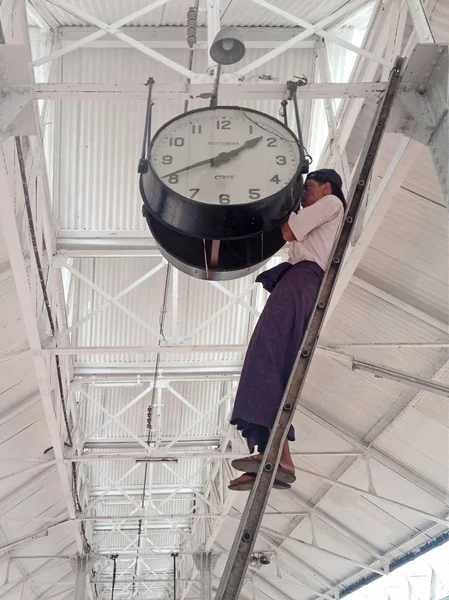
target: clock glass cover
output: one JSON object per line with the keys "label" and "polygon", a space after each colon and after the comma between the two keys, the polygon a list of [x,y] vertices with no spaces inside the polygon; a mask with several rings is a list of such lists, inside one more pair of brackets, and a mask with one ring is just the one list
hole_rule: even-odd
{"label": "clock glass cover", "polygon": [[150,162],[152,170],[163,183],[177,194],[196,202],[212,205],[245,205],[274,195],[289,185],[300,167],[301,158],[297,138],[281,123],[265,114],[236,107],[219,107],[212,109],[193,111],[174,119],[161,128],[152,141]]}

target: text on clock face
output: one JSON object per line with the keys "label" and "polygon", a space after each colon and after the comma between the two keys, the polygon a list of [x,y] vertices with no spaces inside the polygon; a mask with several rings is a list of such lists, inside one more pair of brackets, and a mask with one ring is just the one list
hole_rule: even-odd
{"label": "text on clock face", "polygon": [[250,119],[243,110],[223,108],[213,111],[199,111],[179,118],[162,129],[153,140],[151,156],[151,165],[158,177],[170,188],[182,196],[202,203],[215,204],[245,204],[271,196],[281,190],[290,183],[298,169],[300,157],[297,141],[282,124],[261,114],[252,114]]}

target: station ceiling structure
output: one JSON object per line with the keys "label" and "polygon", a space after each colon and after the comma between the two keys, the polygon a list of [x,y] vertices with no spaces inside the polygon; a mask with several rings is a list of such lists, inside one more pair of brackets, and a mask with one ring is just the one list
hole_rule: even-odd
{"label": "station ceiling structure", "polygon": [[214,599],[247,497],[227,490],[231,459],[244,453],[244,445],[227,423],[246,347],[266,298],[251,276],[225,282],[197,280],[177,271],[163,259],[142,218],[137,173],[149,76],[154,77],[154,129],[186,110],[208,105],[214,75],[208,49],[220,26],[238,26],[248,49],[242,62],[223,70],[219,101],[250,107],[278,118],[287,80],[304,77],[308,82],[298,89],[303,136],[316,165],[336,167],[349,189],[369,126],[397,55],[409,60],[417,43],[430,45],[436,51],[425,75],[441,91],[439,108],[427,103],[425,89],[414,90],[424,98],[417,111],[429,119],[421,132],[394,127],[384,136],[351,244],[340,271],[325,325],[295,417],[297,481],[290,491],[272,491],[240,597],[244,600],[316,600],[341,598],[448,538],[449,388],[447,143],[434,133],[447,123],[449,0],[331,0],[325,1],[263,0],[2,0],[0,7],[3,42],[0,46],[0,178],[0,600],[69,600],[100,599],[205,600]]}

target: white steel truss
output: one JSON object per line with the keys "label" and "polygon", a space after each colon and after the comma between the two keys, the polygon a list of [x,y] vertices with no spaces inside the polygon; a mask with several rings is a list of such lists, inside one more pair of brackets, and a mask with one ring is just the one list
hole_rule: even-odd
{"label": "white steel truss", "polygon": [[[103,232],[62,232],[56,241],[49,209],[49,187],[44,166],[41,136],[27,162],[30,180],[38,174],[48,202],[37,210],[37,222],[46,239],[39,249],[55,283],[47,283],[58,319],[57,335],[42,337],[37,325],[41,315],[34,310],[39,293],[35,265],[23,257],[23,237],[17,229],[11,203],[5,194],[2,223],[28,336],[29,348],[12,349],[0,358],[13,360],[31,352],[55,452],[55,461],[79,552],[84,551],[80,523],[91,525],[92,560],[117,552],[121,566],[116,590],[118,597],[133,598],[136,590],[154,598],[162,598],[165,590],[172,594],[172,582],[160,575],[171,570],[170,553],[182,547],[191,549],[180,552],[182,600],[187,599],[200,574],[191,556],[198,548],[215,551],[223,525],[240,517],[233,507],[235,496],[226,489],[231,473],[227,462],[244,452],[241,443],[225,430],[229,405],[241,367],[241,357],[227,367],[220,361],[170,366],[172,355],[225,353],[242,355],[247,344],[195,344],[191,339],[215,325],[221,317],[236,306],[243,308],[248,322],[248,335],[261,310],[253,285],[234,293],[222,284],[212,283],[224,302],[189,331],[180,331],[180,284],[177,271],[171,273],[170,322],[171,337],[166,337],[126,306],[126,296],[166,268],[153,241],[134,231],[133,237]],[[387,414],[370,439],[360,439],[303,406],[300,412],[350,445],[347,451],[336,448],[292,453],[297,462],[309,457],[342,458],[341,466],[330,477],[299,466],[297,470],[328,485],[327,492],[309,502],[295,493],[300,511],[267,511],[266,516],[292,517],[288,526],[279,531],[264,526],[260,542],[291,561],[291,552],[280,545],[286,539],[324,556],[343,559],[363,572],[387,574],[390,557],[319,508],[327,494],[336,488],[411,512],[431,522],[428,529],[449,523],[446,511],[434,514],[389,496],[378,495],[371,465],[380,464],[416,486],[441,503],[445,503],[445,490],[375,447],[377,442],[427,391],[449,397],[448,385],[438,380],[446,374],[445,366],[431,379],[343,355],[358,348],[448,348],[448,340],[437,341],[378,344],[321,345],[321,356],[335,360],[357,373],[366,372],[419,388],[420,392],[396,414]],[[407,5],[420,40],[434,42],[425,6],[418,0],[377,3],[365,45],[360,49],[330,32],[328,28],[366,3],[355,0],[314,25],[263,0],[253,0],[254,4],[280,15],[304,30],[291,29],[289,37],[268,43],[256,38],[249,44],[269,51],[236,73],[224,77],[220,92],[222,100],[282,100],[286,85],[269,82],[248,83],[245,76],[287,50],[300,47],[317,50],[321,83],[312,82],[298,90],[298,99],[324,99],[329,129],[326,159],[337,165],[349,185],[351,175],[346,152],[347,143],[365,98],[379,98],[384,91],[389,68],[402,43]],[[42,28],[52,32],[56,24],[44,6],[49,1],[91,24],[84,39],[70,30],[62,45],[32,63],[36,66],[56,60],[82,47],[132,47],[182,75],[181,84],[156,84],[155,97],[163,102],[201,96],[210,90],[211,75],[197,73],[166,57],[156,49],[181,46],[181,40],[142,40],[125,25],[174,0],[158,0],[110,25],[64,0],[43,0],[33,4],[33,15]],[[371,285],[352,276],[420,150],[419,142],[404,139],[380,185],[373,192],[366,207],[365,217],[341,275],[335,306],[349,282],[365,289]],[[110,347],[76,345],[76,333],[106,310],[120,312],[155,338],[153,345],[134,347],[119,343]],[[111,296],[71,258],[122,257],[158,258],[159,264]],[[49,103],[56,101],[146,97],[146,85],[68,84],[49,82],[45,83],[23,82],[31,98]],[[282,580],[315,593],[317,598],[335,598],[340,588],[304,560],[300,572],[280,563],[277,579],[254,572],[254,588],[264,594],[280,593]],[[67,322],[60,278],[65,270],[70,272],[72,289],[82,281],[103,299],[80,318]],[[66,390],[75,443],[69,451],[64,449],[59,414],[55,413],[55,394],[49,382],[55,375],[55,356],[62,360]],[[307,518],[313,531],[315,520],[327,524],[336,540],[343,538],[370,555],[370,561],[362,562],[328,548],[313,535],[312,543],[303,537],[300,526]],[[350,83],[331,83],[325,38],[359,54]],[[132,411],[147,406],[151,394],[155,393],[153,437],[150,443],[140,424],[126,421]],[[197,408],[195,392],[175,387],[179,384],[218,382],[207,408]],[[164,429],[168,397],[189,416],[176,433]],[[364,460],[368,489],[346,483],[343,476]],[[105,598],[111,593],[111,566],[108,561],[90,582],[99,585]],[[82,513],[75,508],[66,467],[76,464]],[[96,355],[133,355],[133,363],[99,366]],[[445,324],[402,304],[398,308],[446,333]],[[118,405],[106,405],[114,391],[125,392],[129,384],[137,388]],[[135,355],[169,356],[168,365],[157,366]],[[197,49],[206,50],[217,27],[210,15],[209,32]],[[21,573],[38,599],[33,580],[46,569],[42,567],[31,573]],[[141,505],[142,479],[133,479],[148,466],[149,483]],[[81,411],[87,404],[98,419],[92,427]],[[401,303],[373,286],[369,291],[391,303]],[[384,8],[390,17],[389,36],[378,36],[385,23]],[[80,583],[79,578],[65,581],[46,580],[54,587]],[[14,582],[0,597],[8,597],[21,587],[22,582]],[[154,483],[155,469],[159,467],[167,483]],[[139,545],[139,520],[149,544]],[[343,98],[340,111],[333,111],[333,98]],[[3,169],[2,186],[6,191],[11,180]],[[14,0],[9,6],[23,11],[24,2]],[[162,557],[166,560],[161,570],[151,565]],[[111,474],[110,465],[123,464],[123,469]],[[380,64],[382,68],[381,82],[373,81]],[[209,429],[208,435],[195,435],[201,426]],[[92,362],[73,361],[89,354]],[[23,522],[6,516],[0,522]],[[94,394],[101,387],[106,393],[100,398]],[[44,516],[36,521],[52,525]],[[45,464],[35,461],[29,469]]]}

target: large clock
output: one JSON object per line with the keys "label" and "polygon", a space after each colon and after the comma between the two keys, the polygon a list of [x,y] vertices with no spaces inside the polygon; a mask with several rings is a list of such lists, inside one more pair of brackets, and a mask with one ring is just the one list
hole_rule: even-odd
{"label": "large clock", "polygon": [[276,252],[284,244],[279,227],[295,206],[293,188],[305,164],[303,149],[294,133],[279,121],[263,113],[248,108],[220,106],[194,110],[179,116],[164,124],[155,135],[151,143],[148,169],[141,177],[141,194],[144,201],[144,212],[153,235],[167,258],[182,270],[196,276],[222,279],[236,277],[252,271]]}

